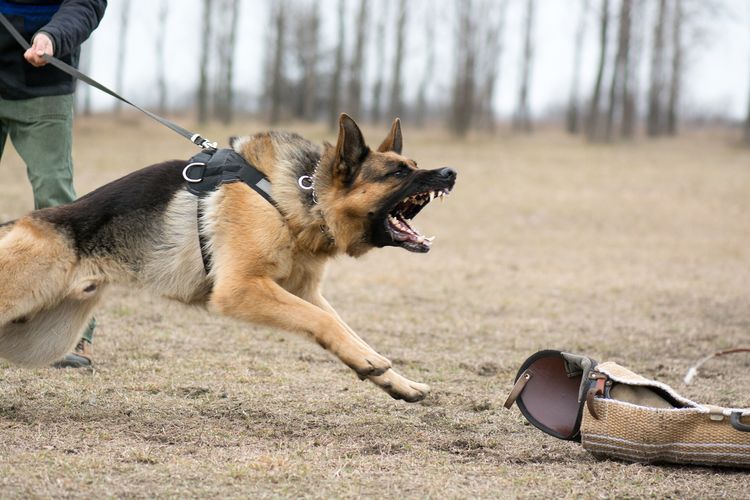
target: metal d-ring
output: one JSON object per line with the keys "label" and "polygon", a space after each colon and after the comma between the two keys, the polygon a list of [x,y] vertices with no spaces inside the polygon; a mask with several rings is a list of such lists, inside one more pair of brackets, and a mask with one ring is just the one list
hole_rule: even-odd
{"label": "metal d-ring", "polygon": [[306,190],[310,190],[314,189],[314,181],[312,176],[310,176],[304,175],[306,176],[301,176],[298,180],[298,184],[300,188]]}
{"label": "metal d-ring", "polygon": [[189,177],[188,173],[190,168],[194,166],[201,166],[205,168],[206,164],[201,162],[194,162],[187,165],[183,170],[182,175],[185,180],[190,183],[197,183],[202,182],[203,178],[196,179]]}

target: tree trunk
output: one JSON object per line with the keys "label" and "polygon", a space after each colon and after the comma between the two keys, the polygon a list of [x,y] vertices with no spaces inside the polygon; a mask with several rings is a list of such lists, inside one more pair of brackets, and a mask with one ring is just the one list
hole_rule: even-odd
{"label": "tree trunk", "polygon": [[200,69],[198,93],[197,97],[198,101],[198,120],[199,124],[204,124],[208,118],[208,66],[212,28],[212,10],[211,0],[203,0],[203,14],[202,18],[203,24],[200,63]]}
{"label": "tree trunk", "polygon": [[319,2],[315,1],[312,6],[309,17],[309,22],[306,28],[308,35],[305,39],[305,45],[302,49],[304,53],[304,59],[303,66],[304,76],[302,98],[302,114],[305,120],[312,121],[316,120],[318,89],[317,90],[318,72],[317,67],[319,56],[318,50],[320,27],[320,17]]}
{"label": "tree trunk", "polygon": [[667,4],[666,0],[660,0],[658,15],[654,27],[654,34],[651,65],[648,104],[648,110],[646,130],[648,136],[653,137],[660,135],[662,132],[661,102],[662,98],[663,84],[664,46],[664,31],[666,20],[666,16]]}
{"label": "tree trunk", "polygon": [[341,109],[340,91],[343,77],[344,61],[345,33],[345,4],[344,0],[339,0],[338,7],[338,42],[336,50],[334,70],[332,76],[329,116],[329,126],[331,130],[336,130],[338,123],[338,119]]}
{"label": "tree trunk", "polygon": [[157,82],[158,104],[159,114],[164,115],[167,111],[167,96],[166,73],[165,42],[166,26],[169,9],[168,0],[161,0],[157,16],[157,30],[155,43],[156,43],[155,51],[157,67],[156,66]]}
{"label": "tree trunk", "polygon": [[405,29],[407,17],[407,2],[401,2],[399,6],[399,11],[396,28],[396,44],[393,65],[392,80],[390,96],[390,114],[389,118],[394,118],[400,116],[403,110],[402,95],[402,66],[404,54],[405,36]]}
{"label": "tree trunk", "polygon": [[[485,23],[481,23],[486,36],[485,50],[483,56],[484,78],[476,105],[479,125],[483,128],[491,131],[495,130],[495,115],[493,109],[495,90],[498,84],[503,50],[503,38],[505,31],[506,16],[509,0],[502,0],[498,3],[492,0],[484,5],[487,9]],[[496,11],[496,17],[492,18],[492,13]]]}
{"label": "tree trunk", "polygon": [[608,37],[609,15],[609,0],[603,0],[600,22],[600,54],[596,79],[589,108],[587,127],[587,136],[590,141],[596,140],[599,135],[598,131],[599,107],[603,77],[606,61]]}
{"label": "tree trunk", "polygon": [[235,54],[237,35],[237,27],[239,16],[239,0],[227,0],[229,4],[225,6],[225,11],[229,18],[226,24],[229,24],[229,30],[224,40],[224,45],[221,49],[223,55],[222,60],[222,82],[220,98],[221,105],[219,118],[223,124],[228,125],[234,120],[234,95],[233,86]]}
{"label": "tree trunk", "polygon": [[229,124],[233,118],[233,91],[234,55],[236,44],[239,4],[238,0],[222,0],[218,5],[218,16],[217,25],[222,26],[228,26],[228,29],[218,30],[216,38],[216,51],[218,63],[216,67],[217,76],[214,94],[214,117],[224,124]]}
{"label": "tree trunk", "polygon": [[681,87],[683,54],[684,50],[682,39],[683,25],[683,5],[681,0],[675,0],[674,5],[672,35],[672,50],[671,79],[670,83],[667,110],[666,134],[673,136],[677,134],[677,117]]}
{"label": "tree trunk", "polygon": [[449,126],[454,133],[459,136],[465,136],[470,128],[475,108],[476,68],[476,57],[477,53],[475,40],[476,36],[475,26],[473,22],[475,4],[470,0],[457,0],[456,5],[457,12],[456,47],[456,67],[453,91],[451,120]]}
{"label": "tree trunk", "polygon": [[350,69],[349,96],[348,113],[358,121],[362,118],[361,114],[362,96],[362,87],[363,73],[365,64],[364,59],[364,52],[367,36],[368,0],[360,0],[360,7],[357,18],[356,26],[358,27],[356,37],[354,57]]}
{"label": "tree trunk", "polygon": [[609,104],[605,132],[605,137],[607,142],[613,141],[615,119],[619,113],[621,116],[628,90],[627,86],[628,74],[628,61],[630,46],[631,16],[632,0],[622,0],[619,16],[618,42],[614,68],[611,81],[609,97]]}
{"label": "tree trunk", "polygon": [[271,102],[270,115],[269,119],[272,126],[278,124],[281,118],[282,106],[283,80],[284,78],[283,69],[285,46],[286,6],[285,1],[274,2],[275,13],[274,14],[275,38],[274,43],[274,56],[272,66],[272,80],[270,96]]}
{"label": "tree trunk", "polygon": [[[415,111],[415,124],[419,127],[423,127],[426,121],[427,107],[427,93],[429,85],[433,78],[436,54],[435,51],[435,23],[431,22],[424,23],[425,31],[425,36],[424,40],[427,53],[421,81],[418,88],[416,108]],[[430,4],[425,3],[426,8],[431,9]]]}
{"label": "tree trunk", "polygon": [[[121,4],[120,23],[120,34],[118,40],[118,47],[115,82],[115,92],[121,95],[123,94],[125,65],[126,67],[127,38],[130,14],[130,0],[123,0]],[[119,99],[115,101],[115,113],[119,115],[121,111],[123,103]]]}
{"label": "tree trunk", "polygon": [[625,79],[623,92],[621,137],[624,139],[631,139],[635,136],[636,126],[636,97],[639,92],[639,71],[643,46],[644,32],[643,13],[645,9],[642,1],[637,0],[631,4],[631,26],[630,35],[631,39],[628,57],[626,63]]}
{"label": "tree trunk", "polygon": [[385,66],[385,49],[386,45],[385,34],[386,24],[388,20],[390,0],[385,0],[381,2],[382,10],[376,31],[376,36],[374,42],[376,49],[376,69],[377,77],[373,87],[371,114],[371,120],[375,123],[380,122],[382,118],[382,96],[384,83],[383,77]]}
{"label": "tree trunk", "polygon": [[750,147],[750,92],[748,92],[747,114],[744,127],[744,134],[745,144]]}
{"label": "tree trunk", "polygon": [[579,111],[580,99],[580,87],[581,69],[583,46],[586,28],[586,20],[589,8],[590,0],[583,0],[577,28],[574,46],[573,77],[571,85],[571,89],[566,117],[566,129],[568,133],[577,134],[580,129]]}
{"label": "tree trunk", "polygon": [[534,12],[534,0],[527,0],[527,6],[525,20],[524,42],[522,62],[521,79],[517,108],[513,123],[513,129],[520,131],[527,132],[532,132],[532,126],[528,101],[533,53],[532,35]]}

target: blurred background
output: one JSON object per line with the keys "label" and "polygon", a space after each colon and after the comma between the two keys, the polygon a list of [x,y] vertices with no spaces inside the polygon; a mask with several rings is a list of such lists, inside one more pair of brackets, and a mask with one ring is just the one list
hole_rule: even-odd
{"label": "blurred background", "polygon": [[[539,127],[555,127],[597,142],[677,134],[688,128],[722,128],[735,140],[750,144],[750,2],[744,0],[182,0],[123,0],[111,2],[103,22],[84,47],[81,68],[141,104],[166,114],[189,114],[202,122],[217,120],[227,124],[239,118],[276,124],[293,121],[319,122],[334,127],[336,115],[344,110],[362,122],[387,121],[398,115],[412,126],[437,126],[462,136],[474,130],[532,132]],[[120,103],[82,84],[77,98],[82,114],[120,112]]]}

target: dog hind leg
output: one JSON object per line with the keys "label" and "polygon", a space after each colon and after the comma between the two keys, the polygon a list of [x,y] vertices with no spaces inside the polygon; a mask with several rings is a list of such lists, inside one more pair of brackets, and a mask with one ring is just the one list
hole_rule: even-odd
{"label": "dog hind leg", "polygon": [[26,366],[45,366],[60,359],[73,348],[79,340],[93,313],[94,308],[99,301],[100,294],[85,300],[74,297],[67,297],[55,306],[39,311],[27,320],[21,320],[0,326],[0,356],[14,363]]}
{"label": "dog hind leg", "polygon": [[0,308],[0,327],[15,320],[18,321],[44,307],[53,305],[60,301],[67,291],[67,279],[77,259],[75,252],[65,237],[45,223],[27,217],[16,222],[12,230],[4,235],[0,240]]}
{"label": "dog hind leg", "polygon": [[0,241],[0,357],[22,365],[41,366],[57,360],[74,346],[87,322],[98,299],[98,290],[85,280],[76,284],[71,283],[77,257],[70,241],[49,224],[26,216],[14,224],[11,230],[4,233]]}

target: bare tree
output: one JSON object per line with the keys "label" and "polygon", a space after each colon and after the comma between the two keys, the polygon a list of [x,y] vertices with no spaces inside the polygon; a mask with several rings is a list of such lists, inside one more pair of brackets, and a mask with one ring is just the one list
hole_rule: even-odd
{"label": "bare tree", "polygon": [[746,145],[750,147],[750,92],[748,92],[747,114],[744,126],[744,137]]}
{"label": "bare tree", "polygon": [[503,0],[499,3],[494,0],[456,0],[455,7],[456,14],[455,47],[455,65],[449,126],[452,132],[462,137],[473,127],[493,128],[495,120],[492,106],[499,76],[502,51],[503,37],[508,1]]}
{"label": "bare tree", "polygon": [[[425,30],[424,37],[425,49],[427,53],[421,81],[418,88],[417,99],[415,114],[415,122],[417,126],[423,127],[425,123],[427,111],[427,95],[428,87],[433,78],[435,62],[435,22],[424,23]],[[430,9],[430,2],[425,2],[424,7]]]}
{"label": "bare tree", "polygon": [[401,78],[405,47],[405,30],[407,18],[408,2],[400,2],[399,7],[396,28],[396,44],[393,65],[390,99],[390,118],[396,117],[401,115],[403,110],[402,93],[402,78]]}
{"label": "bare tree", "polygon": [[643,17],[644,8],[644,4],[643,0],[633,0],[631,7],[631,40],[630,47],[626,64],[625,79],[623,92],[621,137],[625,139],[631,139],[635,136],[636,126],[636,116],[637,96],[639,92],[639,79],[638,77],[643,47],[644,34],[643,32],[645,25]]}
{"label": "bare tree", "polygon": [[[130,0],[124,0],[121,2],[120,21],[119,27],[120,33],[118,40],[118,46],[116,70],[115,87],[117,93],[122,95],[124,83],[124,75],[126,64],[126,58],[127,38],[129,26],[130,12]],[[119,99],[115,101],[115,113],[120,114],[122,107],[122,103]]]}
{"label": "bare tree", "polygon": [[234,77],[235,52],[237,41],[237,28],[240,15],[239,10],[239,0],[231,0],[230,5],[231,16],[230,27],[230,31],[227,50],[226,49],[227,59],[225,65],[225,80],[226,84],[225,95],[225,100],[226,112],[224,117],[225,124],[231,123],[234,117],[234,89],[233,85]]}
{"label": "bare tree", "polygon": [[513,128],[520,131],[531,132],[532,128],[528,99],[531,75],[531,69],[533,61],[533,46],[532,37],[534,13],[534,0],[527,0],[525,19],[524,40],[522,59],[521,80],[519,91],[519,96],[516,110],[513,121]]}
{"label": "bare tree", "polygon": [[[750,92],[748,92],[747,114],[744,126],[744,138],[746,146],[750,146]],[[750,65],[747,67],[750,68]],[[750,79],[749,82],[750,84]]]}
{"label": "bare tree", "polygon": [[682,69],[684,54],[683,35],[684,15],[683,4],[684,0],[674,0],[672,23],[672,52],[671,75],[667,107],[666,126],[666,133],[669,135],[676,135],[677,131],[677,110],[681,88],[683,68]]}
{"label": "bare tree", "polygon": [[348,112],[356,119],[361,119],[362,99],[362,85],[364,66],[364,52],[367,36],[368,0],[360,0],[360,6],[356,21],[357,31],[354,55],[350,69]]}
{"label": "bare tree", "polygon": [[580,86],[583,46],[586,28],[586,21],[590,4],[590,0],[583,0],[581,6],[574,45],[573,75],[566,117],[566,130],[572,134],[578,134],[580,126],[579,121]]}
{"label": "bare tree", "polygon": [[661,105],[664,82],[664,73],[663,69],[665,57],[665,27],[667,15],[667,0],[659,0],[658,14],[654,26],[654,31],[651,62],[646,130],[648,136],[652,137],[660,135],[662,131],[662,112]]}
{"label": "bare tree", "polygon": [[478,66],[479,73],[477,77],[482,80],[476,100],[477,114],[479,125],[487,130],[494,130],[495,124],[495,118],[493,110],[493,103],[496,89],[499,80],[506,18],[509,0],[501,0],[499,1],[491,0],[484,5],[484,15],[478,19],[479,25],[478,29],[485,39],[484,48],[480,55],[482,60]]}
{"label": "bare tree", "polygon": [[286,20],[286,1],[280,0],[273,3],[274,46],[272,68],[272,77],[270,89],[270,113],[269,120],[272,125],[276,125],[281,119],[284,78],[284,64]]}
{"label": "bare tree", "polygon": [[619,19],[618,42],[614,66],[612,73],[609,97],[609,103],[605,128],[605,140],[610,141],[613,139],[614,127],[616,115],[621,114],[624,103],[628,93],[628,65],[630,46],[631,20],[631,12],[632,0],[622,0],[620,8]]}
{"label": "bare tree", "polygon": [[385,65],[385,51],[386,41],[385,37],[386,29],[386,25],[389,15],[390,0],[384,0],[378,3],[382,4],[382,11],[378,22],[374,44],[376,51],[375,61],[376,73],[376,79],[373,88],[371,115],[371,121],[378,123],[382,118],[382,98],[384,83],[383,77]]}
{"label": "bare tree", "polygon": [[600,53],[597,74],[589,108],[587,124],[587,136],[589,140],[595,140],[599,137],[598,128],[598,121],[600,112],[599,108],[603,78],[606,60],[608,40],[609,18],[609,0],[603,0],[600,18]]}
{"label": "bare tree", "polygon": [[456,7],[457,12],[456,19],[457,24],[455,45],[456,53],[456,69],[454,73],[454,78],[452,102],[452,111],[449,126],[456,135],[463,136],[468,132],[472,121],[475,108],[477,43],[474,21],[475,17],[474,13],[475,3],[471,0],[456,0]]}
{"label": "bare tree", "polygon": [[203,0],[203,14],[202,18],[203,24],[200,63],[199,86],[197,95],[198,121],[201,125],[206,122],[208,118],[208,97],[209,93],[208,86],[208,68],[212,27],[212,7],[211,0]]}
{"label": "bare tree", "polygon": [[167,110],[166,62],[165,53],[165,35],[167,31],[166,27],[169,9],[169,0],[161,0],[157,15],[157,25],[155,43],[156,67],[157,82],[158,102],[158,109],[160,114],[165,114]]}
{"label": "bare tree", "polygon": [[233,95],[234,57],[237,35],[237,22],[239,15],[239,0],[222,0],[219,4],[219,13],[218,25],[223,26],[229,26],[229,30],[218,30],[217,35],[217,42],[218,64],[216,68],[218,75],[214,98],[214,114],[223,124],[229,124],[233,118]]}
{"label": "bare tree", "polygon": [[341,112],[341,103],[340,94],[342,85],[344,66],[345,28],[345,4],[344,0],[339,0],[338,5],[338,38],[335,56],[334,68],[332,76],[329,115],[329,126],[332,131],[336,129],[338,121],[338,117]]}
{"label": "bare tree", "polygon": [[309,9],[300,13],[296,31],[296,49],[298,61],[302,74],[302,80],[298,97],[298,103],[297,116],[312,122],[316,117],[318,98],[318,64],[320,56],[319,51],[320,25],[320,14],[319,1],[315,0]]}

